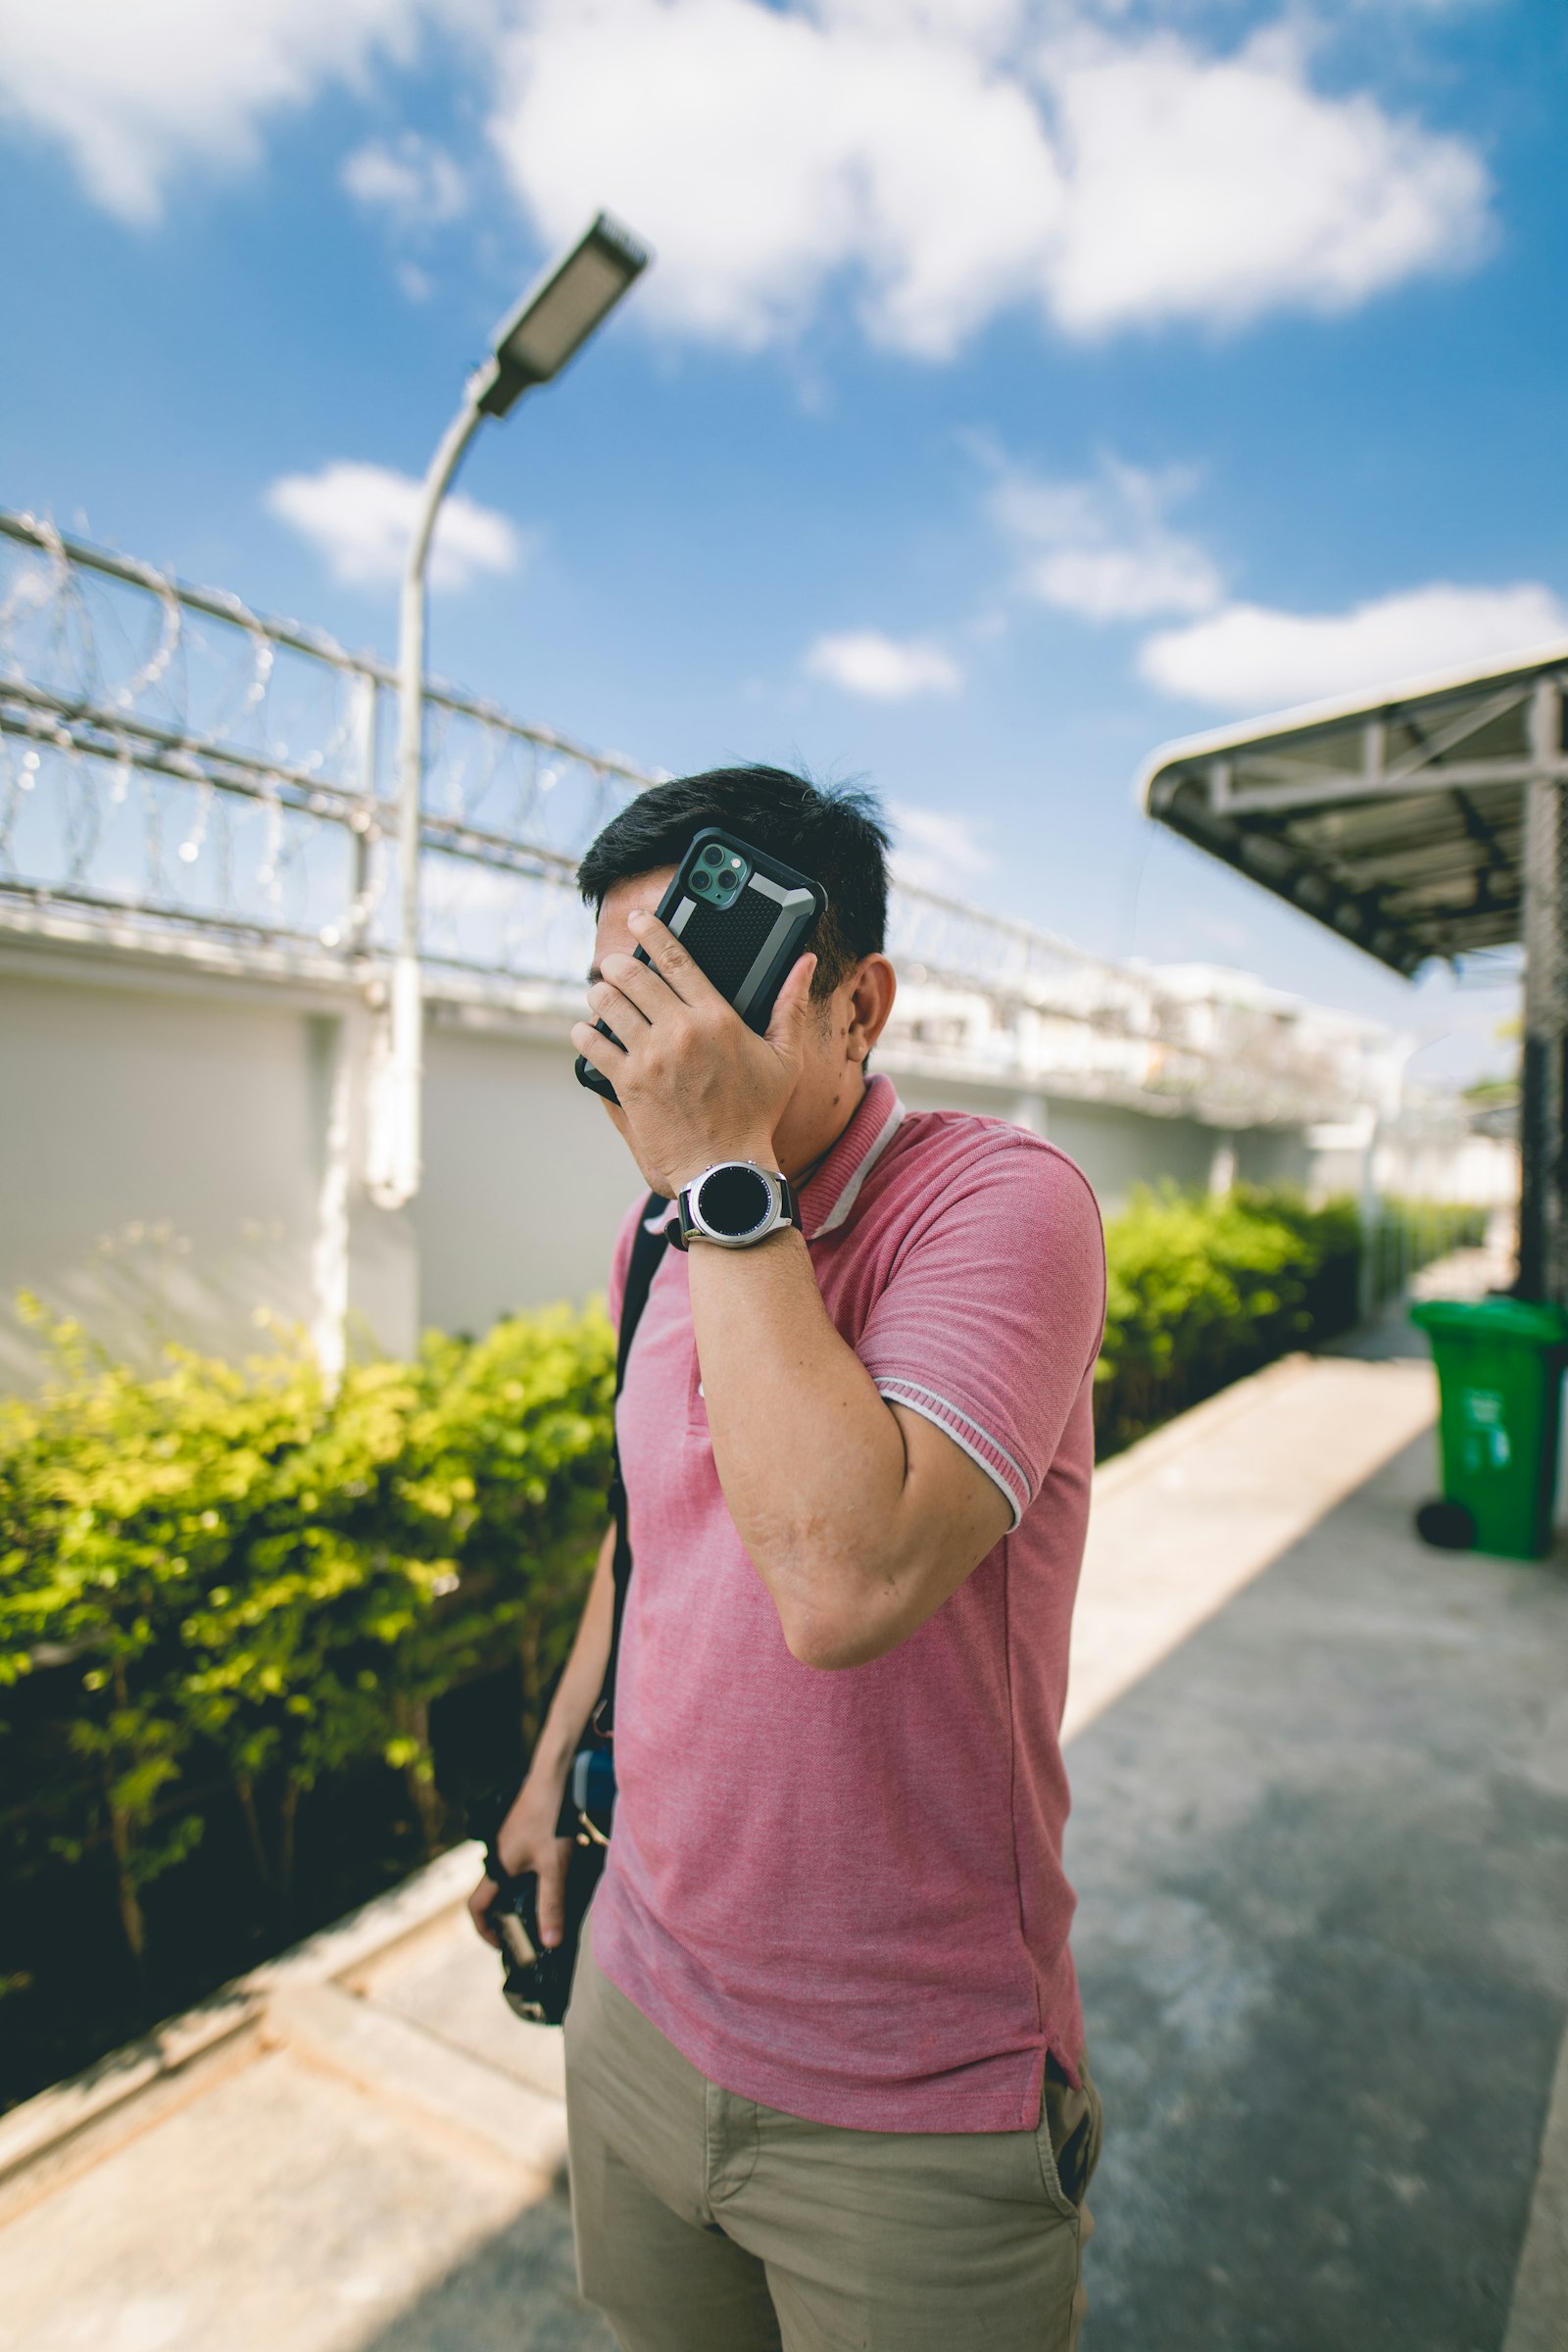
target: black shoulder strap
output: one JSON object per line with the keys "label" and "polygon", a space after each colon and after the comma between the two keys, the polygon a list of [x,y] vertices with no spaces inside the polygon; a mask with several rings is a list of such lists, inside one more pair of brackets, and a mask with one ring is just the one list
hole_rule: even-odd
{"label": "black shoulder strap", "polygon": [[[624,1383],[631,1347],[655,1275],[669,1244],[668,1225],[650,1226],[669,1204],[662,1196],[651,1194],[638,1216],[622,1298],[618,1336],[615,1389],[617,1400]],[[612,1437],[612,1476],[609,1496],[615,1532],[613,1562],[614,1602],[612,1640],[602,1691],[592,1718],[593,1729],[604,1739],[612,1734],[614,1694],[622,1623],[632,1565],[628,1529],[628,1504],[618,1457],[618,1446]]]}

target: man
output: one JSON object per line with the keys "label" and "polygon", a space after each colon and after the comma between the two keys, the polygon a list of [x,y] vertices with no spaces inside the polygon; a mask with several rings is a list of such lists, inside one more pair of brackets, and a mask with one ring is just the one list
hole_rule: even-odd
{"label": "man", "polygon": [[[617,1421],[634,1562],[616,1689],[616,1826],[577,1967],[565,2034],[570,2164],[581,2286],[631,2352],[827,2352],[828,2347],[1065,2352],[1078,2338],[1083,2202],[1101,2135],[1067,1935],[1073,1900],[1060,1864],[1067,1792],[1057,1739],[1092,1473],[1091,1391],[1104,1305],[1103,1241],[1087,1181],[1054,1148],[1009,1124],[955,1111],[909,1115],[868,1062],[895,998],[884,943],[887,837],[870,799],[763,768],[683,778],[644,792],[594,842],[578,877],[599,917],[588,1015],[572,1042],[615,1086],[612,1117],[650,1189],[671,1200],[716,1163],[750,1162],[790,1179],[802,1218],[742,1249],[694,1240],[661,1261],[632,1349]],[[760,1037],[735,1014],[653,913],[694,833],[714,823],[819,881],[828,906]],[[510,1871],[537,1870],[544,1937],[559,1941],[565,1855],[554,1833],[567,1767],[602,1683],[612,1616],[612,1541],[607,1537],[574,1648],[499,1847]],[[617,1313],[640,1201],[619,1234],[610,1302]]]}

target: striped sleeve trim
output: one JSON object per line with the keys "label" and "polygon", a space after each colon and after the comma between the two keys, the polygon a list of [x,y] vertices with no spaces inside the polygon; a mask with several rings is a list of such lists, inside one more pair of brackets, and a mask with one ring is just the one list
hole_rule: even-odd
{"label": "striped sleeve trim", "polygon": [[1007,1500],[1012,1514],[1010,1531],[1016,1528],[1032,1497],[1029,1480],[1018,1462],[989,1435],[948,1399],[915,1383],[898,1377],[873,1375],[877,1390],[887,1401],[901,1403],[937,1426],[991,1477]]}

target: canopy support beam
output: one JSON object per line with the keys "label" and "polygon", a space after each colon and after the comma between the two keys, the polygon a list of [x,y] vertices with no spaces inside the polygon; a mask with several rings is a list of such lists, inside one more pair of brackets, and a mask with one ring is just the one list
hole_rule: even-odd
{"label": "canopy support beam", "polygon": [[1562,693],[1555,678],[1542,678],[1535,687],[1531,718],[1532,750],[1540,759],[1540,770],[1527,787],[1522,883],[1525,973],[1521,1099],[1521,1197],[1516,1293],[1521,1298],[1568,1303],[1568,1221],[1563,1189],[1568,1177],[1568,835],[1561,785],[1554,778],[1562,741]]}

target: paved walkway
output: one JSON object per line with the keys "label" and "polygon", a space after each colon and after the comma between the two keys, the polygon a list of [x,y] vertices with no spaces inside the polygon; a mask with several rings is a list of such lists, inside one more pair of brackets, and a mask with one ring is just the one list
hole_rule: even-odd
{"label": "paved walkway", "polygon": [[[1410,1510],[1433,1486],[1430,1371],[1384,1348],[1281,1366],[1200,1410],[1102,1473],[1080,1610],[1070,1711],[1075,1943],[1109,2131],[1096,2188],[1088,2352],[1560,2352],[1568,2339],[1568,2067],[1548,2120],[1568,1997],[1568,1572],[1426,1551],[1410,1534]],[[471,1865],[464,1853],[193,2022],[162,2052],[134,2053],[0,2125],[0,2348],[44,2352],[604,2352],[611,2339],[574,2297],[560,2174],[559,2037],[517,2027],[498,2001],[494,1965],[455,1909]]]}
{"label": "paved walkway", "polygon": [[1193,1507],[1213,1525],[1228,1455],[1246,1518],[1310,1482],[1312,1463],[1350,1447],[1385,1460],[1081,1732],[1069,1759],[1076,1797],[1068,1858],[1081,1905],[1074,1940],[1109,2129],[1097,2187],[1088,2352],[1563,2352],[1567,2346],[1568,2085],[1559,2086],[1553,2157],[1540,2158],[1568,2003],[1568,1578],[1563,1569],[1428,1552],[1410,1534],[1410,1512],[1434,1485],[1420,1364],[1339,1361],[1261,1386],[1254,1405],[1173,1459],[1113,1516],[1146,1521],[1161,1485],[1183,1528]]}

